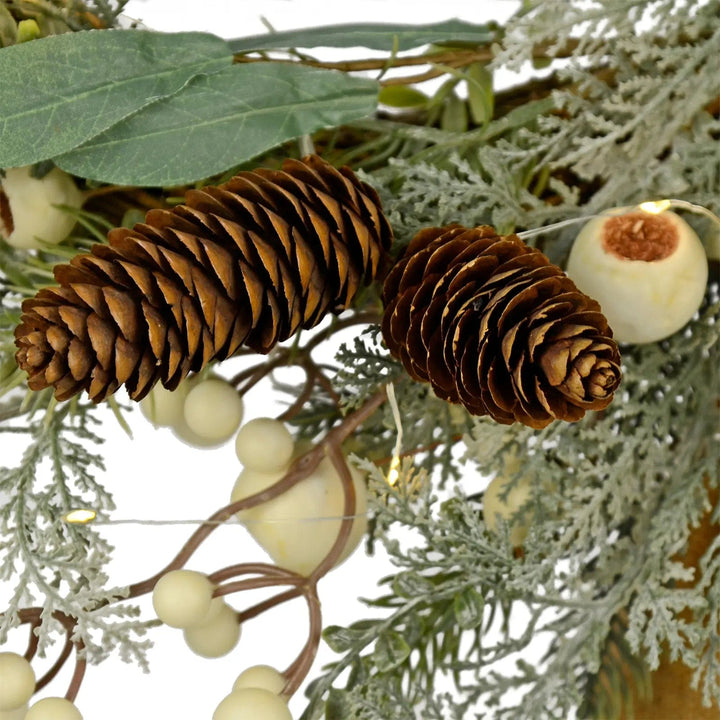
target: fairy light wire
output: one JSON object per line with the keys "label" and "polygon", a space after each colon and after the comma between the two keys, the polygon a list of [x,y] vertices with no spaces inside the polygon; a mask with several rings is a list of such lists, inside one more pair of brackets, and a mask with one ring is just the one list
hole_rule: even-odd
{"label": "fairy light wire", "polygon": [[[627,207],[626,212],[631,212],[638,210],[652,215],[656,215],[671,209],[679,209],[703,216],[709,219],[720,228],[720,217],[705,207],[684,200],[667,198],[659,200],[642,202],[636,205]],[[516,234],[523,240],[576,224],[583,223],[596,218],[618,215],[617,208],[599,213],[572,218],[534,229],[522,231]]]}

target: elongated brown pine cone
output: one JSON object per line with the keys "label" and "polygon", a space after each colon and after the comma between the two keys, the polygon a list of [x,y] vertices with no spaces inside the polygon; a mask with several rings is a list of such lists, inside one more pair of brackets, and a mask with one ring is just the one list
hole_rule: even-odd
{"label": "elongated brown pine cone", "polygon": [[262,354],[300,329],[315,326],[327,312],[337,312],[349,306],[358,289],[375,278],[393,238],[375,190],[358,179],[347,167],[337,170],[315,155],[301,161],[287,160],[281,172],[262,169],[240,173],[223,185],[188,191],[184,204],[169,210],[150,210],[144,224],[111,230],[108,245],[100,245],[54,269],[58,287],[45,288],[23,303],[21,323],[16,329],[17,362],[29,375],[29,387],[38,390],[52,385],[60,401],[84,390],[98,403],[124,384],[131,398],[139,401],[157,381],[173,390],[189,372],[199,370],[210,361],[228,358],[244,345]]}
{"label": "elongated brown pine cone", "polygon": [[450,402],[463,404],[473,415],[488,415],[504,425],[518,421],[534,428],[543,428],[555,419],[576,421],[588,410],[604,409],[610,402],[621,377],[619,351],[597,302],[580,292],[571,280],[539,251],[527,246],[515,235],[500,237],[491,226],[469,229],[453,224],[449,227],[424,229],[415,236],[384,282],[383,297],[385,308],[382,330],[386,345],[414,379],[430,383],[436,395]]}

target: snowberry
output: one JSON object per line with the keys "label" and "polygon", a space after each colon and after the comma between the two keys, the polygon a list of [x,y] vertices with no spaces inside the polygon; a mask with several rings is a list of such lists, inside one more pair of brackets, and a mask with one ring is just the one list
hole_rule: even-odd
{"label": "snowberry", "polygon": [[[261,546],[279,566],[308,576],[320,563],[330,550],[339,533],[344,505],[344,495],[340,479],[331,462],[326,457],[312,474],[276,498],[239,513],[238,517]],[[358,545],[366,529],[367,492],[362,475],[356,469],[350,468],[356,495],[356,517],[353,522],[350,535],[337,564],[348,557]],[[265,474],[245,469],[240,475],[231,495],[232,503],[258,492],[279,479],[283,473]]]}
{"label": "snowberry", "polygon": [[703,299],[708,276],[707,256],[700,240],[691,227],[675,213],[668,211],[655,214],[638,209],[620,208],[610,214],[592,219],[581,230],[572,248],[568,262],[567,273],[580,289],[598,301],[617,341],[623,343],[649,343],[668,337],[683,327],[697,311]]}
{"label": "snowberry", "polygon": [[265,689],[259,688],[244,688],[233,692],[222,701],[214,712],[212,720],[293,720],[290,712],[285,702],[277,695]]}
{"label": "snowberry", "polygon": [[36,678],[30,663],[21,655],[11,652],[1,652],[0,657],[0,677],[2,681],[0,685],[0,711],[13,711],[25,705],[35,691]]}
{"label": "snowberry", "polygon": [[0,720],[25,720],[28,709],[28,704],[25,704],[14,710],[0,711]]}
{"label": "snowberry", "polygon": [[184,629],[184,638],[189,648],[197,655],[207,658],[216,658],[226,655],[237,645],[240,637],[241,629],[237,617],[237,613],[220,598],[214,598],[213,603],[220,601],[216,612],[210,612],[210,617],[200,624]]}
{"label": "snowberry", "polygon": [[211,609],[212,594],[215,588],[205,575],[196,571],[184,570],[175,570],[167,573],[158,580],[153,591],[152,602],[158,618],[167,625],[177,628],[186,628],[200,624],[205,621]]}
{"label": "snowberry", "polygon": [[243,402],[234,387],[222,379],[217,377],[197,382],[189,391],[184,401],[184,419],[188,429],[199,437],[213,443],[220,444],[228,440],[237,430],[242,419],[243,411]]}
{"label": "snowberry", "polygon": [[189,382],[183,382],[173,391],[168,390],[159,383],[155,385],[147,396],[140,401],[140,408],[143,415],[148,420],[156,427],[173,427],[184,422],[184,402],[190,388]]}
{"label": "snowberry", "polygon": [[[513,546],[517,547],[522,545],[528,532],[528,524],[523,521],[512,519],[518,509],[529,500],[532,494],[532,487],[530,479],[524,476],[518,479],[509,491],[510,478],[503,476],[497,476],[490,483],[483,494],[483,517],[487,528],[495,533],[498,529],[498,517],[511,522],[510,531],[510,541]],[[507,492],[507,498],[502,499]]]}
{"label": "snowberry", "polygon": [[294,446],[293,437],[282,422],[271,418],[257,418],[245,424],[240,430],[236,438],[236,452],[240,461],[246,468],[266,472],[278,471],[287,467],[293,454]]}
{"label": "snowberry", "polygon": [[248,668],[241,673],[236,680],[233,686],[233,692],[245,688],[261,688],[269,691],[279,696],[286,683],[285,677],[273,667],[266,665],[256,665]]}
{"label": "snowberry", "polygon": [[31,706],[25,716],[25,720],[82,720],[82,715],[74,704],[67,699],[56,697],[49,697],[41,700]]}
{"label": "snowberry", "polygon": [[77,221],[70,213],[54,206],[63,205],[78,208],[82,205],[83,195],[69,175],[55,168],[41,178],[32,177],[30,166],[5,169],[4,177],[0,177],[0,236],[16,248],[40,248],[44,243],[57,244],[66,238]]}

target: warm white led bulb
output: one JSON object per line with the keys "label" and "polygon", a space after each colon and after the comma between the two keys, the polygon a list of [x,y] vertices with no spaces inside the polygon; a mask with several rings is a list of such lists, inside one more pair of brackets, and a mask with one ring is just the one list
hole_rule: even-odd
{"label": "warm white led bulb", "polygon": [[598,301],[618,342],[631,344],[654,342],[667,337],[681,329],[697,311],[704,297],[708,275],[707,257],[701,241],[690,226],[675,213],[654,206],[646,209],[621,208],[591,220],[581,230],[572,248],[568,262],[567,273],[581,291]]}

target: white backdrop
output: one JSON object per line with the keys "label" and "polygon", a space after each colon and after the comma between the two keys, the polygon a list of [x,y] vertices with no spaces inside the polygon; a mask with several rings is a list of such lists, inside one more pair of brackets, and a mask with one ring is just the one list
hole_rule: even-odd
{"label": "white backdrop", "polygon": [[[181,632],[162,627],[150,633],[155,645],[149,656],[152,672],[148,675],[114,657],[98,666],[90,666],[76,703],[86,720],[121,720],[128,718],[172,717],[209,720],[215,707],[230,690],[235,677],[247,666],[265,662],[282,669],[293,659],[306,639],[306,609],[303,600],[295,600],[248,624],[237,648],[228,657],[214,661],[197,658],[185,646]],[[108,438],[104,451],[107,468],[103,481],[118,503],[114,518],[173,519],[202,519],[226,503],[240,468],[231,443],[217,450],[205,451],[185,447],[166,430],[154,430],[136,411],[131,418],[134,434],[131,440],[119,428],[110,415],[101,432]],[[334,3],[306,0],[130,0],[125,14],[142,21],[147,27],[164,31],[205,30],[228,38],[264,32],[261,15],[277,30],[313,25],[356,21],[425,23],[459,17],[475,22],[506,18],[517,7],[517,2],[492,1],[420,3],[416,0],[370,0]],[[117,551],[109,569],[113,586],[131,583],[152,575],[168,561],[195,527],[129,524],[102,529]],[[356,598],[377,596],[377,580],[392,570],[384,557],[366,557],[362,549],[320,583],[325,624],[346,624],[367,614]],[[239,524],[221,528],[187,566],[208,573],[236,562],[266,559]],[[266,393],[249,395],[245,419],[278,412],[275,399]],[[64,694],[72,663],[43,694]],[[10,644],[23,653],[26,631],[12,633]],[[334,656],[327,648],[321,648],[314,672]],[[301,693],[289,705],[296,718],[305,704]],[[0,608],[12,589],[0,586]],[[12,454],[9,445],[0,446],[7,464]],[[148,618],[153,616],[147,596],[142,604]],[[359,57],[369,53],[360,49]]]}

